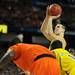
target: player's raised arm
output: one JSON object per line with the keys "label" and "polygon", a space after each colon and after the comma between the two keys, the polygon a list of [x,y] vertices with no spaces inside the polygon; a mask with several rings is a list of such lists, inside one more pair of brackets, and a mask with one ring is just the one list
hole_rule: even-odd
{"label": "player's raised arm", "polygon": [[59,18],[61,15],[61,11],[60,13],[61,9],[60,6],[56,4],[54,4],[52,5],[47,7],[46,14],[46,16],[44,20],[40,29],[40,30],[47,39],[51,41],[52,40],[56,38],[56,36],[53,31],[53,26],[52,21],[55,19]]}

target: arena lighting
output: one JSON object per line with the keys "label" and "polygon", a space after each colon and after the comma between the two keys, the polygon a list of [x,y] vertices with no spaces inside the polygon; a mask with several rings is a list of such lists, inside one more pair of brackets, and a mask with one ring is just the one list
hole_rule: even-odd
{"label": "arena lighting", "polygon": [[8,30],[8,26],[5,24],[0,24],[0,33],[2,33],[7,34]]}

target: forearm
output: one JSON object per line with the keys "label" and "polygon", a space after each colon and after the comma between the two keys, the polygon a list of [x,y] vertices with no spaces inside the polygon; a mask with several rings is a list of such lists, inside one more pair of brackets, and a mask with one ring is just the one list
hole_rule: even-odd
{"label": "forearm", "polygon": [[0,68],[2,68],[9,62],[7,60],[11,59],[9,57],[9,56],[8,54],[7,58],[6,60],[4,55],[0,60]]}
{"label": "forearm", "polygon": [[53,21],[52,17],[50,17],[48,22],[47,25],[47,31],[49,34],[53,33],[53,26],[52,21]]}
{"label": "forearm", "polygon": [[15,54],[11,51],[7,51],[4,55],[0,60],[0,68],[2,68],[11,61],[11,60],[14,55]]}
{"label": "forearm", "polygon": [[42,33],[45,32],[49,33],[52,32],[53,32],[52,22],[53,18],[52,20],[51,16],[46,16],[46,17],[43,22],[41,27],[40,30]]}
{"label": "forearm", "polygon": [[49,16],[46,16],[41,26],[40,30],[41,32],[47,30],[48,20],[49,22]]}

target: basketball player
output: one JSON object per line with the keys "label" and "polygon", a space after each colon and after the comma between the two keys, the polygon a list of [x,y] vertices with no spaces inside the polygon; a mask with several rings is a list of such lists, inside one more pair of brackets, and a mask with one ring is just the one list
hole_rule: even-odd
{"label": "basketball player", "polygon": [[60,75],[60,69],[59,64],[55,58],[53,53],[51,53],[53,52],[47,49],[47,48],[40,45],[33,44],[29,44],[19,43],[20,44],[16,44],[14,45],[9,48],[8,49],[4,56],[0,59],[0,68],[1,68],[5,65],[11,61],[13,61],[13,63],[14,63],[21,69],[25,72],[28,74],[26,75]]}
{"label": "basketball player", "polygon": [[56,19],[60,17],[62,15],[60,14],[56,15],[58,16],[51,16],[49,12],[48,14],[49,7],[48,5],[46,12],[46,16],[44,20],[40,29],[40,30],[45,37],[50,41],[50,44],[49,49],[52,50],[51,44],[56,40],[57,40],[61,41],[62,45],[62,47],[64,50],[66,46],[66,42],[64,36],[65,28],[62,24],[58,23],[55,27],[54,31],[53,28],[53,23],[52,23],[54,19]]}
{"label": "basketball player", "polygon": [[53,42],[52,45],[53,51],[52,49],[53,52],[56,57],[56,58],[60,64],[61,71],[61,75],[75,75],[75,56],[74,56],[66,50],[62,48],[62,43],[58,40],[57,40]]}

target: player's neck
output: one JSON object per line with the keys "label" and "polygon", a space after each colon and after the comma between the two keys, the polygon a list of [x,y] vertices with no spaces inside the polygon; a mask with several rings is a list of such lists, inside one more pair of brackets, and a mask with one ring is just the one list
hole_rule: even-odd
{"label": "player's neck", "polygon": [[60,36],[63,37],[64,37],[64,33],[61,33]]}
{"label": "player's neck", "polygon": [[56,35],[59,35],[57,36],[64,37],[64,33],[61,33]]}

